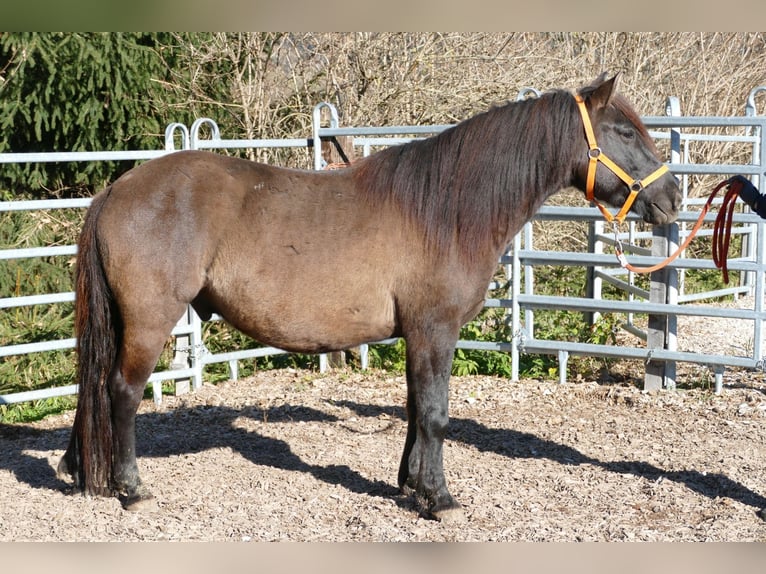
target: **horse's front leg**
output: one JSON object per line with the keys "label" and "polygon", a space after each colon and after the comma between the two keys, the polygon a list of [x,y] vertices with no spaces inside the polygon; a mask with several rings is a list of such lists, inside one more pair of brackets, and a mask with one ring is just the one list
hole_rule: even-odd
{"label": "horse's front leg", "polygon": [[464,515],[461,507],[448,491],[443,469],[443,442],[448,428],[448,387],[455,344],[457,340],[457,329],[429,329],[427,336],[421,332],[408,335],[406,339],[407,346],[408,430],[399,473],[399,485],[405,493],[412,489],[423,501],[427,515],[440,520],[462,520]]}

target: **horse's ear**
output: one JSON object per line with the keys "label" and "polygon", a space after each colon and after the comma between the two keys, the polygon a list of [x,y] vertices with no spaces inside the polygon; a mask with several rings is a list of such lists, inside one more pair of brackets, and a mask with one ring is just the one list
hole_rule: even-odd
{"label": "horse's ear", "polygon": [[604,71],[599,74],[599,75],[592,83],[591,85],[595,87],[601,84],[606,81],[608,77],[608,71]]}
{"label": "horse's ear", "polygon": [[589,96],[591,109],[598,109],[606,106],[617,91],[617,87],[619,82],[619,73],[615,74],[611,79],[605,79],[607,75],[604,71],[593,83],[593,90]]}

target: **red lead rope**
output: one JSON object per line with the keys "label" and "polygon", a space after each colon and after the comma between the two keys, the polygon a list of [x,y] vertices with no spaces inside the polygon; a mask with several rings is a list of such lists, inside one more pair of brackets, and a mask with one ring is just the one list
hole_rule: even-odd
{"label": "red lead rope", "polygon": [[721,188],[727,185],[727,190],[724,196],[722,204],[717,214],[713,231],[712,255],[714,263],[722,272],[724,283],[729,284],[727,261],[733,216],[736,200],[742,190],[744,183],[742,178],[733,177],[718,184],[706,203],[707,207]]}
{"label": "red lead rope", "polygon": [[739,176],[735,176],[723,181],[715,187],[702,209],[696,223],[684,242],[674,253],[657,265],[646,267],[635,267],[626,260],[620,241],[616,241],[616,255],[622,266],[630,271],[637,273],[647,273],[661,269],[674,260],[687,247],[702,225],[705,216],[708,212],[715,197],[723,187],[727,187],[721,207],[716,217],[713,232],[713,241],[712,250],[713,260],[717,268],[722,270],[724,282],[728,284],[729,280],[727,265],[727,258],[730,241],[733,213],[737,198],[749,181]]}

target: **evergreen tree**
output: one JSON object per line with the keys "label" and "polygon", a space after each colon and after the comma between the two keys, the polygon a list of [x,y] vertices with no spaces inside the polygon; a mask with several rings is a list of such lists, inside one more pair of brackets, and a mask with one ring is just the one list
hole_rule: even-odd
{"label": "evergreen tree", "polygon": [[[158,149],[161,145],[160,134],[166,122],[161,118],[154,97],[168,73],[168,56],[161,57],[157,48],[164,40],[161,34],[135,33],[24,33],[0,34],[0,152],[124,150],[129,149]],[[134,162],[76,162],[78,163],[5,165],[0,172],[0,189],[37,196],[74,192],[101,186],[132,166]]]}

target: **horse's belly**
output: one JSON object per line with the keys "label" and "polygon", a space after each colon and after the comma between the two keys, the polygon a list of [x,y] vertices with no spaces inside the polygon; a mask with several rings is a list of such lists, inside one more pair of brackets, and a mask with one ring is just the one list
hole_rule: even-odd
{"label": "horse's belly", "polygon": [[219,313],[236,328],[262,343],[293,352],[316,353],[346,349],[367,342],[380,340],[393,335],[396,329],[393,298],[369,297],[361,301],[331,297],[323,298],[319,295],[299,297],[252,298],[248,305],[240,299],[236,309],[219,309]]}
{"label": "horse's belly", "polygon": [[[312,353],[343,349],[390,336],[396,331],[395,293],[411,264],[403,265],[399,256],[392,260],[391,254],[404,252],[403,239],[374,218],[351,213],[322,212],[322,220],[316,220],[303,213],[301,217],[273,214],[273,219],[258,218],[252,225],[259,231],[256,236],[222,241],[208,270],[206,290],[212,297],[215,309],[233,325],[260,342],[290,351]],[[277,207],[263,200],[270,213]]]}

